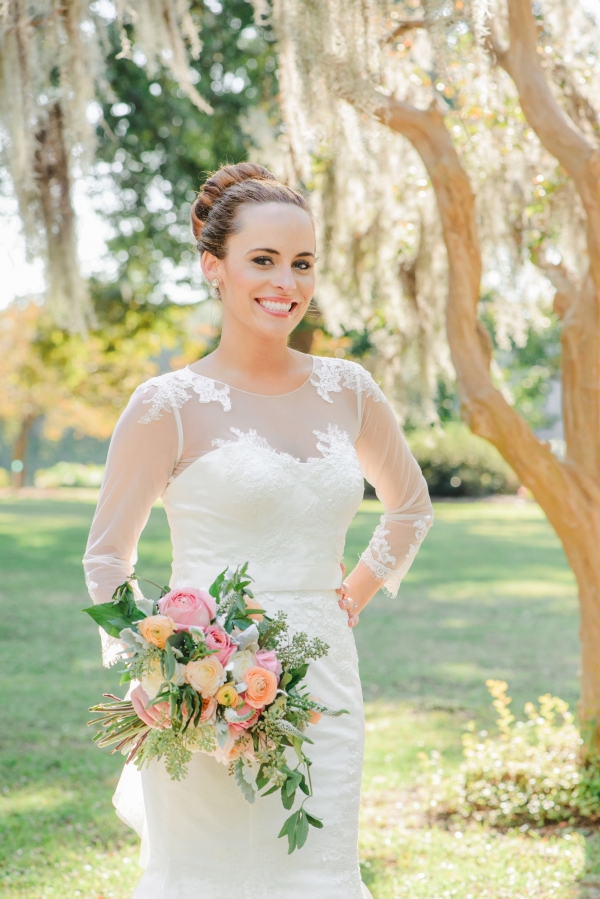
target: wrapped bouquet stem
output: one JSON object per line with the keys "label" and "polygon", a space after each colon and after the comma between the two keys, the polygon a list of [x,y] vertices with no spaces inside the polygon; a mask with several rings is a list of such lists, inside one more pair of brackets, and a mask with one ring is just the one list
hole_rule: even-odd
{"label": "wrapped bouquet stem", "polygon": [[94,738],[99,745],[127,755],[127,761],[140,768],[154,759],[163,759],[169,776],[176,780],[184,778],[193,752],[205,752],[227,766],[247,801],[279,791],[284,808],[291,811],[301,796],[300,806],[286,819],[279,836],[287,836],[289,853],[305,844],[310,826],[322,828],[322,821],[308,812],[304,804],[312,796],[311,763],[304,747],[312,742],[306,731],[324,714],[338,716],[345,710],[333,710],[309,694],[305,681],[310,662],[326,655],[330,647],[318,638],[309,639],[303,631],[290,635],[285,612],[271,617],[258,606],[251,590],[248,563],[222,572],[208,590],[190,588],[162,589],[156,602],[136,594],[130,579],[116,589],[111,602],[84,609],[108,634],[124,642],[122,682],[139,681],[148,698],[147,706],[157,717],[152,727],[138,716],[131,701],[105,693],[105,701],[89,709],[97,715],[89,724],[100,728]]}

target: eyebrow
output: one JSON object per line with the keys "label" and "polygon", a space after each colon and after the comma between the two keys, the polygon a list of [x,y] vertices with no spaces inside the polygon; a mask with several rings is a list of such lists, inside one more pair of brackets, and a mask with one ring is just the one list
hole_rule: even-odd
{"label": "eyebrow", "polygon": [[[254,248],[247,253],[264,252],[276,255],[281,255],[277,250],[270,248],[261,248]],[[305,251],[296,254],[296,256],[310,256],[314,257],[316,255],[310,251]]]}

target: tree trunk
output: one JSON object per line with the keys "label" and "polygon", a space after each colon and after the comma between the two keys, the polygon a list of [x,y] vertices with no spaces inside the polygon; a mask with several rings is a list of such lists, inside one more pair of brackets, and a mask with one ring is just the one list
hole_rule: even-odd
{"label": "tree trunk", "polygon": [[[446,320],[447,334],[461,399],[461,413],[473,432],[491,442],[514,469],[523,484],[531,490],[560,539],[578,581],[581,608],[582,674],[581,718],[596,727],[596,742],[600,744],[600,622],[600,485],[598,481],[596,423],[599,414],[598,395],[600,384],[600,338],[593,280],[588,278],[580,290],[561,282],[554,306],[563,319],[563,367],[567,457],[562,464],[495,387],[490,377],[491,339],[476,317],[480,294],[481,262],[473,190],[436,105],[421,111],[403,102],[379,95],[378,119],[410,140],[427,168],[437,200],[448,257],[449,281]],[[566,272],[553,273],[566,281]],[[590,428],[583,425],[589,415]]]}
{"label": "tree trunk", "polygon": [[15,488],[19,489],[25,485],[26,471],[26,454],[31,430],[38,416],[34,414],[28,414],[21,422],[20,430],[12,449],[12,463],[21,462],[23,467],[20,471],[16,471],[11,467],[11,478],[12,484]]}

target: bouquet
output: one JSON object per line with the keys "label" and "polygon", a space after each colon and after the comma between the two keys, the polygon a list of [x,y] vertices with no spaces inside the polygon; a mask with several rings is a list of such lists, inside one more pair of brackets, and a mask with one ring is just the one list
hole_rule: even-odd
{"label": "bouquet", "polygon": [[287,818],[278,837],[287,836],[289,854],[306,843],[309,825],[321,829],[323,821],[304,810],[305,801],[312,796],[311,763],[303,748],[313,741],[306,735],[307,726],[316,724],[322,714],[337,716],[346,710],[333,710],[309,694],[304,682],[310,661],[325,656],[329,648],[323,641],[300,632],[290,636],[285,612],[270,618],[253,597],[247,563],[221,573],[207,591],[193,588],[161,588],[158,600],[147,599],[132,588],[133,576],[115,590],[112,601],[84,609],[109,635],[120,638],[127,646],[121,654],[125,664],[120,683],[138,680],[149,697],[148,705],[159,709],[158,727],[151,727],[138,717],[131,701],[104,693],[108,700],[89,709],[99,715],[89,723],[102,727],[94,738],[100,747],[113,745],[112,752],[120,751],[139,768],[153,759],[163,758],[172,780],[184,778],[194,750],[208,753],[227,766],[247,801],[253,803],[261,790],[263,796],[279,791],[285,810],[292,810],[298,790],[304,795],[300,807]]}

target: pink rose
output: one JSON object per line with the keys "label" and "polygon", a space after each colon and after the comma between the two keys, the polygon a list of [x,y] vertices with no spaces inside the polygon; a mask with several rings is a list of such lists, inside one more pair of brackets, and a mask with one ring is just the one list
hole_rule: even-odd
{"label": "pink rose", "polygon": [[217,625],[211,625],[205,629],[205,641],[207,648],[218,651],[214,655],[221,663],[225,667],[237,649],[236,645],[232,643],[229,634],[223,629]]}
{"label": "pink rose", "polygon": [[250,760],[254,760],[253,742],[251,736],[240,731],[230,726],[228,739],[223,748],[217,747],[213,754],[219,763],[229,764],[242,756]]}
{"label": "pink rose", "polygon": [[216,603],[214,599],[208,592],[191,588],[176,588],[168,593],[158,601],[158,607],[161,614],[169,616],[178,626],[177,631],[191,626],[204,627],[208,626],[216,614]]}
{"label": "pink rose", "polygon": [[256,664],[260,667],[264,668],[274,673],[279,678],[282,672],[282,666],[280,662],[277,658],[276,653],[272,650],[259,649],[256,653]]}
{"label": "pink rose", "polygon": [[260,715],[260,711],[255,709],[246,703],[235,711],[239,717],[244,717],[251,712],[255,713],[246,721],[234,722],[230,722],[230,730],[241,731],[251,728],[257,721]]}

